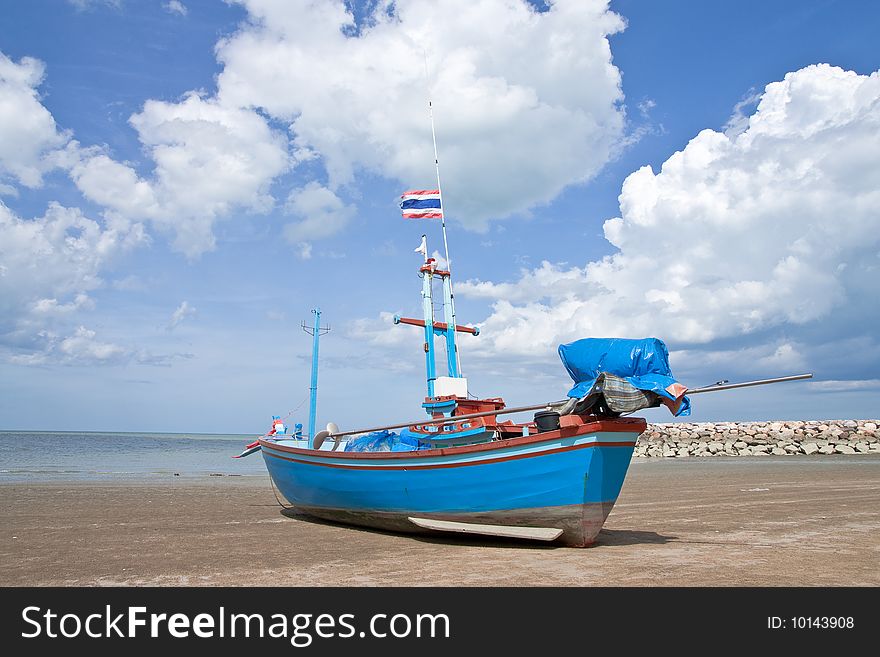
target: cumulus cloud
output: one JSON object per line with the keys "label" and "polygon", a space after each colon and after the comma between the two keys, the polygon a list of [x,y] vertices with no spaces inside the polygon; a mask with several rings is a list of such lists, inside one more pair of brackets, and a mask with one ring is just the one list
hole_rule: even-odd
{"label": "cumulus cloud", "polygon": [[118,359],[125,354],[125,349],[118,345],[97,340],[95,331],[79,326],[74,334],[61,340],[58,346],[58,350],[65,361],[110,361]]}
{"label": "cumulus cloud", "polygon": [[124,361],[131,355],[128,349],[119,345],[102,341],[96,338],[96,332],[80,325],[70,336],[62,337],[47,331],[40,332],[39,336],[45,344],[42,349],[28,353],[15,354],[9,359],[11,363],[30,365],[61,364],[66,365],[79,364],[90,365],[113,364]]}
{"label": "cumulus cloud", "polygon": [[430,85],[446,189],[456,201],[448,216],[473,228],[482,229],[490,218],[501,218],[551,200],[566,186],[588,180],[607,162],[625,127],[620,75],[611,58],[608,36],[622,30],[625,22],[602,0],[559,0],[540,13],[524,0],[452,0],[440,3],[423,0],[384,0],[372,4],[358,24],[343,2],[281,3],[264,0],[240,0],[251,16],[247,25],[217,46],[218,57],[224,67],[218,79],[218,101],[237,107],[259,107],[274,117],[289,122],[298,158],[320,158],[327,171],[331,191],[352,184],[361,170],[399,180],[404,185],[429,185],[434,178],[432,145],[426,98]]}
{"label": "cumulus cloud", "polygon": [[[314,162],[287,202],[294,214],[320,194],[331,195],[322,222],[301,215],[286,234],[300,246],[342,230],[354,210],[342,197],[354,195],[359,173],[377,174],[399,180],[402,185],[429,184],[433,177],[431,136],[426,108],[429,86],[433,99],[449,197],[458,199],[448,216],[479,230],[491,219],[525,212],[532,206],[552,200],[564,187],[590,179],[622,142],[625,121],[619,72],[612,63],[608,36],[622,30],[625,22],[608,8],[608,0],[559,0],[540,12],[524,0],[381,1],[368,5],[357,21],[341,0],[294,3],[241,0],[249,15],[238,31],[217,43],[217,56],[223,67],[214,95],[192,90],[177,102],[150,100],[130,120],[149,160],[144,163],[119,162],[106,147],[82,146],[60,131],[35,92],[44,74],[41,62],[26,58],[17,64],[4,57],[0,63],[5,102],[0,113],[0,155],[2,174],[33,187],[49,167],[64,167],[84,196],[106,209],[108,215],[135,222],[147,221],[173,236],[173,247],[193,258],[214,248],[214,224],[238,210],[261,213],[275,206],[270,186],[298,163]],[[167,11],[185,15],[185,5],[175,0],[164,4]],[[320,166],[325,168],[324,185],[313,182]],[[82,10],[95,4],[82,0],[75,3]],[[4,194],[16,192],[0,180]]]}
{"label": "cumulus cloud", "polygon": [[51,308],[58,309],[60,304],[73,303],[81,306],[85,304],[88,292],[103,284],[99,271],[117,254],[137,242],[140,226],[130,226],[126,231],[104,226],[84,215],[81,210],[51,203],[44,216],[30,220],[20,218],[0,202],[0,293],[0,316],[9,318],[17,309],[30,304],[36,312],[45,312]]}
{"label": "cumulus cloud", "polygon": [[[51,155],[68,141],[69,135],[59,130],[50,112],[41,104],[37,90],[45,75],[44,63],[30,57],[24,57],[17,64],[0,51],[0,182],[6,178],[30,188],[39,187],[42,183],[42,175],[54,166]],[[4,185],[8,192],[14,193],[14,188]]]}
{"label": "cumulus cloud", "polygon": [[767,85],[744,128],[724,133],[705,129],[664,163],[657,174],[648,165],[626,177],[620,197],[621,216],[605,222],[605,238],[618,249],[613,255],[577,268],[545,262],[513,282],[470,281],[457,285],[457,294],[492,300],[492,313],[482,325],[484,354],[546,357],[558,343],[585,336],[661,336],[678,349],[725,350],[724,341],[736,341],[741,363],[762,368],[797,369],[812,362],[806,354],[826,348],[828,337],[863,340],[857,351],[837,349],[835,358],[862,359],[873,353],[872,362],[878,366],[875,326],[880,317],[880,298],[875,287],[880,265],[880,72],[865,76],[826,65],[814,65],[786,75],[784,80]]}
{"label": "cumulus cloud", "polygon": [[175,247],[192,258],[214,247],[213,224],[237,207],[260,213],[271,209],[274,203],[268,189],[273,179],[289,167],[286,140],[268,125],[267,121],[255,111],[225,105],[193,91],[176,103],[151,100],[146,102],[141,112],[132,116],[130,121],[155,166],[151,177],[142,178],[131,164],[117,162],[99,149],[83,149],[71,168],[71,176],[83,194],[91,200],[127,218],[152,221],[154,225],[173,234]]}
{"label": "cumulus cloud", "polygon": [[255,213],[265,212],[275,206],[269,188],[274,179],[289,169],[293,161],[288,151],[288,138],[280,131],[272,128],[267,119],[254,109],[228,105],[197,91],[188,92],[178,103],[150,100],[129,120],[150,159],[149,174],[141,175],[137,164],[115,160],[105,147],[80,145],[68,132],[60,131],[50,112],[41,104],[37,90],[44,77],[44,64],[27,56],[17,63],[0,53],[0,194],[15,195],[18,191],[3,179],[29,187],[41,186],[43,174],[56,167],[67,171],[83,196],[104,208],[110,217],[130,222],[148,222],[173,236],[173,247],[193,258],[214,248],[214,223],[240,208]]}
{"label": "cumulus cloud", "polygon": [[35,314],[52,315],[64,315],[75,312],[82,309],[90,309],[94,308],[94,301],[86,294],[80,293],[75,296],[73,300],[67,303],[58,303],[57,298],[44,298],[33,302],[32,309]]}
{"label": "cumulus cloud", "polygon": [[57,349],[56,353],[69,354],[83,341],[70,342],[68,352],[56,338],[79,311],[93,309],[94,302],[89,293],[105,284],[100,274],[115,258],[143,240],[142,225],[103,225],[87,217],[80,210],[51,203],[43,217],[28,220],[19,217],[0,202],[0,351],[12,356],[30,353],[39,355]]}
{"label": "cumulus cloud", "polygon": [[299,248],[299,254],[302,259],[310,259],[312,254],[311,241],[328,237],[342,231],[357,211],[353,205],[344,203],[334,192],[316,182],[311,182],[303,187],[292,191],[289,196],[285,208],[288,213],[298,218],[298,221],[285,225],[284,234],[287,240]]}
{"label": "cumulus cloud", "polygon": [[12,353],[7,356],[8,362],[19,365],[32,366],[85,366],[89,367],[123,365],[133,362],[144,365],[159,367],[167,367],[177,361],[194,358],[192,353],[170,353],[154,354],[148,350],[113,343],[99,337],[97,332],[84,326],[80,325],[65,335],[49,330],[42,330],[35,334],[33,343],[38,343],[39,347]]}

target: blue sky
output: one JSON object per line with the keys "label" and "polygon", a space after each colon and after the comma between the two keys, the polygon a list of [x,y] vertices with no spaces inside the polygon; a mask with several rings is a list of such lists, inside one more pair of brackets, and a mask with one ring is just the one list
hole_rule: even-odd
{"label": "blue sky", "polygon": [[524,404],[563,397],[570,383],[554,352],[557,345],[583,336],[657,336],[668,342],[674,372],[689,386],[813,370],[817,381],[698,397],[691,420],[877,417],[880,397],[877,276],[880,269],[880,59],[876,45],[880,9],[871,3],[775,2],[565,2],[536,6],[515,2],[386,3],[162,2],[47,0],[5,4],[0,38],[0,428],[257,433],[275,413],[306,421],[310,340],[299,327],[317,305],[333,329],[322,343],[319,424],[331,420],[347,428],[418,417],[424,389],[421,337],[416,329],[390,325],[391,314],[420,314],[417,244],[427,231],[430,250],[442,249],[437,223],[402,221],[395,200],[403,189],[434,186],[426,86],[434,102],[459,320],[482,326],[482,336],[461,338],[462,359],[472,393]]}

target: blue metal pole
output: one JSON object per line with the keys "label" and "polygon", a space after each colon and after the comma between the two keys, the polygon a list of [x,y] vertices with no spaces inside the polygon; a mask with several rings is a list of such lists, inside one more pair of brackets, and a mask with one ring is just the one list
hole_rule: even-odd
{"label": "blue metal pole", "polygon": [[443,285],[445,321],[447,325],[445,333],[446,340],[447,362],[448,376],[455,378],[459,378],[461,376],[458,370],[455,323],[455,317],[452,302],[451,275],[441,276]]}
{"label": "blue metal pole", "polygon": [[312,363],[310,393],[309,430],[309,440],[314,440],[315,432],[318,372],[319,337],[320,335],[320,320],[321,312],[319,308],[311,310],[315,315],[314,331],[313,338]]}
{"label": "blue metal pole", "polygon": [[425,329],[426,372],[428,397],[434,397],[434,384],[436,377],[436,373],[434,349],[433,308],[432,293],[432,286],[433,274],[431,270],[423,271],[423,309]]}

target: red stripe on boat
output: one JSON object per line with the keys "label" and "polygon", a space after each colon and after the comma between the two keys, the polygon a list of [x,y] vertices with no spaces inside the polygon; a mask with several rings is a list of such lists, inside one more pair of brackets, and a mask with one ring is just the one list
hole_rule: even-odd
{"label": "red stripe on boat", "polygon": [[[596,441],[577,445],[566,446],[539,452],[532,452],[501,457],[453,463],[392,465],[382,466],[361,466],[297,459],[278,455],[264,450],[264,454],[278,459],[296,463],[325,467],[345,469],[376,470],[416,470],[462,467],[488,464],[541,456],[587,448],[597,447],[635,447],[635,441],[629,442],[605,442]],[[333,452],[322,452],[330,457]],[[426,451],[416,452],[425,455]]]}

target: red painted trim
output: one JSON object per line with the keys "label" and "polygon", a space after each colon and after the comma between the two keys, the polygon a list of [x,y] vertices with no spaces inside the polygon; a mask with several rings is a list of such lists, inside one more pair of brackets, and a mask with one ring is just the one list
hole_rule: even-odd
{"label": "red painted trim", "polygon": [[278,445],[272,442],[260,440],[261,444],[278,451],[297,455],[339,458],[356,460],[383,459],[417,459],[436,456],[456,455],[475,452],[496,450],[508,446],[515,446],[547,442],[564,437],[570,437],[601,432],[617,432],[642,433],[648,424],[641,418],[624,418],[611,420],[599,420],[574,427],[554,431],[478,444],[409,452],[381,452],[375,453],[353,452],[331,452]]}
{"label": "red painted trim", "polygon": [[[412,318],[399,317],[398,320],[400,324],[424,327],[426,321]],[[476,334],[477,330],[474,328],[460,325],[456,325],[454,329],[458,332],[463,332],[472,334]],[[432,326],[440,330],[445,330],[448,328],[448,324],[444,322],[433,322]]]}
{"label": "red painted trim", "polygon": [[[371,466],[357,466],[353,465],[304,460],[280,456],[264,450],[266,456],[296,463],[342,469],[367,470],[422,470],[474,466],[548,455],[564,452],[595,447],[635,447],[635,441],[629,442],[595,442],[566,446],[539,452],[518,454],[502,457],[455,463],[389,465]],[[424,451],[420,454],[428,453]]]}

